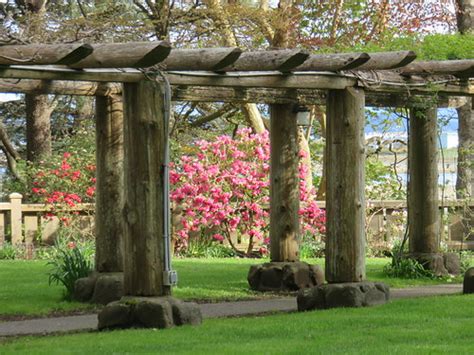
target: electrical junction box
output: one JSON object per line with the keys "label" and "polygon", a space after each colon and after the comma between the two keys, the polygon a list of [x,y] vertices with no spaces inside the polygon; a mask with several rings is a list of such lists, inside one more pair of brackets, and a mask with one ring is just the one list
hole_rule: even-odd
{"label": "electrical junction box", "polygon": [[163,274],[163,282],[164,286],[172,286],[177,285],[178,281],[178,275],[176,271],[174,270],[170,270],[168,271],[164,271]]}

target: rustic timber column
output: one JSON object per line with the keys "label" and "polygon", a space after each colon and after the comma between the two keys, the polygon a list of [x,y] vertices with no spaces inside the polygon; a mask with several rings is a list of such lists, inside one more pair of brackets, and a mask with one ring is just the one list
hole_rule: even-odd
{"label": "rustic timber column", "polygon": [[163,180],[164,146],[165,142],[163,118],[164,110],[164,98],[159,86],[150,81],[145,80],[138,83],[124,83],[124,171],[125,203],[123,212],[125,249],[124,258],[124,295],[147,296],[161,296],[170,294],[171,290],[169,286],[163,286],[164,252],[163,227]]}
{"label": "rustic timber column", "polygon": [[437,111],[435,105],[427,108],[412,108],[410,112],[409,151],[408,156],[409,176],[408,214],[410,249],[410,253],[414,254],[425,253],[437,253],[439,249],[439,218],[438,175],[437,119]]}
{"label": "rustic timber column", "polygon": [[326,279],[329,283],[358,282],[365,279],[365,235],[364,231],[365,217],[365,194],[364,190],[365,170],[364,125],[364,114],[365,98],[363,90],[348,88],[344,90],[329,90],[327,104],[327,134],[326,138],[327,164],[326,225]]}
{"label": "rustic timber column", "polygon": [[270,192],[270,249],[271,261],[276,262],[291,261],[299,261],[299,214],[299,178],[298,167],[299,163],[298,148],[298,132],[296,116],[292,105],[271,105],[270,136],[271,151]]}
{"label": "rustic timber column", "polygon": [[95,220],[96,242],[96,272],[116,272],[123,271],[123,227],[122,223],[123,193],[123,108],[121,96],[96,96],[96,135],[97,187]]}
{"label": "rustic timber column", "polygon": [[300,290],[324,284],[324,273],[320,265],[312,265],[299,261],[299,213],[300,191],[299,162],[299,152],[297,118],[297,107],[292,104],[273,104],[270,108],[271,114],[270,141],[271,145],[270,198],[270,253],[271,261],[263,264],[252,265],[247,276],[250,288],[257,291],[286,292]]}

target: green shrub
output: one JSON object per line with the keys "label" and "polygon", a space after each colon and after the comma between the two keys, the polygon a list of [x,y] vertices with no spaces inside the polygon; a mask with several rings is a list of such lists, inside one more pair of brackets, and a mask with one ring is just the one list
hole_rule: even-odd
{"label": "green shrub", "polygon": [[64,295],[65,299],[70,300],[73,294],[75,281],[80,278],[87,277],[93,269],[93,252],[88,244],[79,245],[74,242],[70,242],[66,243],[58,243],[52,255],[53,259],[46,264],[52,266],[52,269],[49,273],[49,284],[63,284],[66,289]]}
{"label": "green shrub", "polygon": [[417,261],[413,259],[401,256],[394,256],[391,263],[384,266],[384,272],[387,276],[392,277],[404,278],[408,279],[431,278],[435,277],[431,271],[425,269],[422,264]]}
{"label": "green shrub", "polygon": [[17,258],[17,251],[15,247],[10,243],[6,242],[0,250],[0,260],[13,260]]}
{"label": "green shrub", "polygon": [[313,236],[309,235],[304,235],[300,247],[300,257],[304,259],[313,258],[319,258],[324,257],[325,253],[325,243],[322,241],[316,240]]}
{"label": "green shrub", "polygon": [[212,240],[208,238],[203,237],[201,238],[190,238],[188,244],[187,248],[182,250],[178,255],[186,257],[205,258],[217,258],[236,257],[236,252],[229,247],[225,245]]}

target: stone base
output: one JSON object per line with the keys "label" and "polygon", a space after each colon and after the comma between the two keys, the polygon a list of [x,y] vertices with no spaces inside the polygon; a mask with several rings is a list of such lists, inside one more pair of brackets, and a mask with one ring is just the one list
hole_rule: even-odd
{"label": "stone base", "polygon": [[460,259],[458,254],[454,253],[413,253],[406,256],[412,258],[416,260],[426,269],[432,271],[435,276],[439,276],[458,275],[460,274]]}
{"label": "stone base", "polygon": [[324,282],[324,273],[321,267],[317,265],[312,265],[302,262],[270,262],[251,266],[247,278],[251,289],[258,291],[267,291],[280,292],[297,291],[301,289],[322,285]]}
{"label": "stone base", "polygon": [[112,302],[105,306],[98,316],[98,329],[135,328],[167,328],[189,324],[192,325],[200,325],[202,322],[202,315],[199,307],[196,303],[186,302],[170,297],[140,297],[126,296],[117,301]]}
{"label": "stone base", "polygon": [[463,293],[466,294],[470,294],[474,293],[474,267],[470,267],[466,272],[464,276],[463,285]]}
{"label": "stone base", "polygon": [[384,304],[389,300],[389,287],[383,283],[363,282],[351,283],[328,284],[312,288],[299,291],[297,298],[298,311],[305,311],[317,309],[323,309],[343,307],[363,307]]}
{"label": "stone base", "polygon": [[123,273],[118,272],[116,273],[98,273],[94,272],[89,277],[78,279],[75,284],[75,288],[73,296],[73,299],[82,302],[88,302],[105,305],[113,301],[120,300],[124,294],[123,289]]}

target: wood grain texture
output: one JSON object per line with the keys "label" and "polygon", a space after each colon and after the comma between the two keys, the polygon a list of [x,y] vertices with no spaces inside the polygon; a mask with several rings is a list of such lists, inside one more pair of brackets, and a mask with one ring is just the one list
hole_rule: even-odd
{"label": "wood grain texture", "polygon": [[123,226],[122,222],[123,194],[124,185],[123,178],[123,105],[121,96],[113,96],[105,97],[96,97],[96,161],[97,167],[95,223],[96,247],[95,262],[96,272],[116,272],[123,271]]}
{"label": "wood grain texture", "polygon": [[408,222],[409,226],[410,253],[435,253],[439,251],[440,224],[438,187],[438,152],[437,119],[436,106],[425,108],[411,108],[410,113],[408,162],[409,168]]}
{"label": "wood grain texture", "polygon": [[326,280],[331,283],[348,282],[357,282],[365,280],[365,193],[364,189],[365,173],[364,124],[364,92],[358,89],[350,88],[351,89],[329,91],[327,103],[327,130],[326,134],[327,172],[326,213]]}
{"label": "wood grain texture", "polygon": [[300,195],[299,186],[299,156],[298,133],[296,114],[293,109],[293,105],[271,105],[270,134],[271,151],[270,194],[270,251],[271,261],[299,261],[299,199]]}
{"label": "wood grain texture", "polygon": [[163,178],[162,169],[164,161],[164,126],[163,122],[164,106],[163,94],[152,81],[143,81],[135,84],[124,84],[124,139],[125,203],[123,212],[124,222],[125,255],[124,262],[124,282],[125,294],[139,296],[163,296],[171,293],[171,288],[163,286],[163,268],[164,252],[163,229]]}

